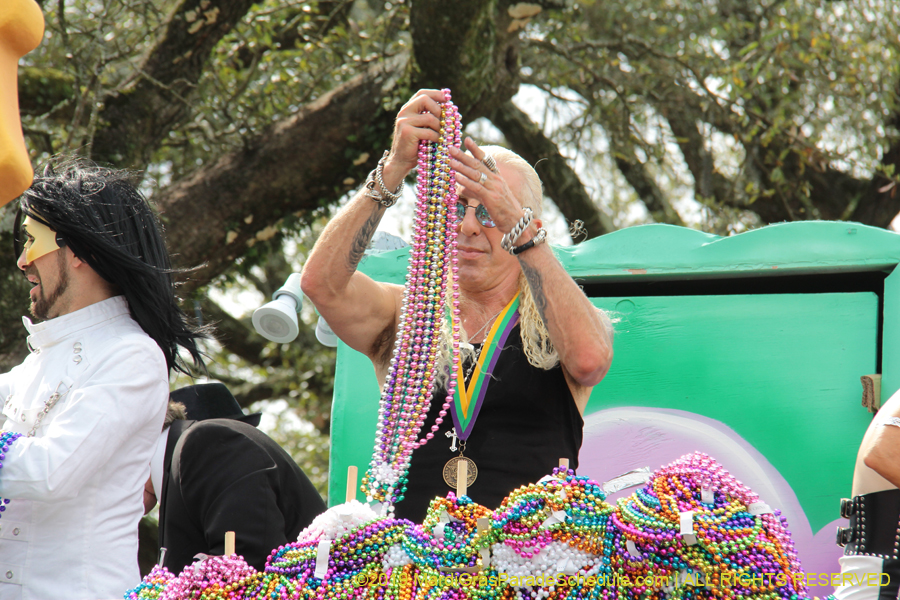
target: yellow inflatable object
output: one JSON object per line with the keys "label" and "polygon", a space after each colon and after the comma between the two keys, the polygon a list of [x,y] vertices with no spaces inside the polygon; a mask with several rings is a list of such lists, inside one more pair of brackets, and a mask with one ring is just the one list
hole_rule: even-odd
{"label": "yellow inflatable object", "polygon": [[19,59],[39,45],[44,31],[44,22],[42,12],[34,0],[0,0],[0,207],[17,197],[32,183],[33,171],[22,133],[18,102],[17,69]]}

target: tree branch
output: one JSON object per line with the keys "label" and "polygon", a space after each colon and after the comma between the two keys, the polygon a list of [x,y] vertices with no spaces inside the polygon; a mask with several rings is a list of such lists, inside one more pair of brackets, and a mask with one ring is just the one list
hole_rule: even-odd
{"label": "tree branch", "polygon": [[573,222],[577,219],[583,222],[589,238],[598,236],[615,230],[613,223],[595,205],[574,170],[570,167],[554,142],[545,136],[538,126],[531,121],[527,114],[516,106],[511,101],[507,101],[488,115],[491,121],[503,134],[513,150],[534,166],[541,178],[547,195],[553,200],[568,221]]}
{"label": "tree branch", "polygon": [[511,98],[519,89],[519,42],[518,31],[509,29],[513,19],[508,13],[509,1],[485,2],[481,0],[454,0],[452,15],[447,10],[447,3],[440,0],[419,0],[411,4],[410,27],[413,39],[414,58],[418,71],[413,74],[413,88],[451,88],[454,100],[467,122],[486,115],[495,107]]}
{"label": "tree branch", "polygon": [[663,115],[667,120],[689,170],[693,176],[695,193],[698,198],[711,199],[719,203],[737,204],[737,199],[733,197],[734,187],[729,180],[716,170],[713,155],[705,148],[705,139],[698,128],[698,121],[687,111],[667,104],[663,109]]}
{"label": "tree branch", "polygon": [[657,185],[655,181],[646,170],[646,166],[635,156],[633,152],[626,156],[621,149],[614,151],[615,164],[631,186],[637,193],[655,222],[682,226],[686,226],[680,216]]}
{"label": "tree branch", "polygon": [[[321,39],[335,26],[342,23],[346,23],[353,3],[349,0],[321,0],[313,5],[304,5],[304,9],[311,8],[311,12],[306,12],[302,9],[295,12],[285,18],[285,25],[273,38],[271,44],[258,44],[253,47],[244,44],[235,50],[234,55],[235,59],[240,66],[246,67],[267,52],[295,48],[299,45]],[[312,17],[314,24],[308,31],[301,27],[299,20]]]}
{"label": "tree branch", "polygon": [[137,72],[134,78],[115,94],[106,99],[100,117],[104,125],[94,135],[91,151],[92,158],[99,163],[109,163],[119,167],[140,168],[173,127],[182,122],[189,113],[189,100],[214,47],[250,9],[256,0],[183,0],[174,11],[163,34]]}
{"label": "tree branch", "polygon": [[394,115],[384,109],[385,98],[392,98],[407,63],[406,57],[400,56],[390,61],[372,66],[367,71],[301,109],[297,115],[271,126],[241,149],[224,155],[214,162],[166,188],[156,199],[167,225],[167,237],[177,251],[176,262],[184,267],[203,263],[203,268],[192,272],[186,287],[190,290],[204,284],[227,268],[251,246],[276,234],[276,222],[285,217],[308,218],[326,204],[361,184],[368,169],[373,167],[381,148],[388,146]]}

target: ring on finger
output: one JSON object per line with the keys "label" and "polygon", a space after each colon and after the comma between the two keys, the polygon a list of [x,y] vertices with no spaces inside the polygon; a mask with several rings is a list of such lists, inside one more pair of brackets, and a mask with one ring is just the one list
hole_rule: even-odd
{"label": "ring on finger", "polygon": [[496,174],[500,174],[498,169],[495,161],[491,154],[485,154],[481,162],[491,171]]}
{"label": "ring on finger", "polygon": [[479,180],[478,181],[480,185],[484,185],[484,184],[487,180],[487,176],[484,172],[480,172]]}

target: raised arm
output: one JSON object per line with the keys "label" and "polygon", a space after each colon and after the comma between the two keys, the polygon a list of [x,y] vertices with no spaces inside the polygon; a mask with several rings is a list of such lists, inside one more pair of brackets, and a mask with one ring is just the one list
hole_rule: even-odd
{"label": "raised arm", "polygon": [[[305,265],[302,277],[302,289],[338,337],[351,347],[369,356],[381,377],[383,368],[389,360],[402,299],[402,287],[374,282],[356,269],[387,208],[367,193],[367,188],[363,187],[326,227]],[[440,90],[420,90],[399,111],[395,124],[391,151],[383,166],[383,184],[388,191],[394,192],[416,165],[419,140],[438,141],[441,109],[439,103],[445,100]],[[381,187],[375,183],[376,192]]]}
{"label": "raised arm", "polygon": [[[537,307],[546,326],[579,406],[583,410],[591,387],[599,383],[608,371],[612,358],[612,333],[609,321],[605,314],[595,308],[555,257],[548,244],[538,244],[517,255],[521,269],[529,284]],[[481,161],[486,154],[468,137],[465,143],[472,155],[456,150],[450,151],[454,158],[451,164],[457,173],[457,182],[464,188],[466,196],[478,199],[487,209],[500,231],[508,234],[523,216],[522,204],[515,194],[528,193],[522,189],[512,189],[504,177],[505,168],[499,173],[491,172]],[[540,219],[535,219],[515,241],[513,246],[521,246],[534,239],[541,225]],[[585,388],[587,393],[579,393],[578,387]],[[482,172],[486,178],[480,183]]]}

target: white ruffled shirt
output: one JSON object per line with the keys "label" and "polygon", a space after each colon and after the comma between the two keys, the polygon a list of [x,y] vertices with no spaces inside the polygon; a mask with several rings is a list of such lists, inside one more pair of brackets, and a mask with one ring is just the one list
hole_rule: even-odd
{"label": "white ruffled shirt", "polygon": [[53,393],[61,396],[41,421],[33,437],[21,437],[12,444],[0,469],[0,497],[12,499],[0,517],[0,600],[121,598],[124,592],[140,582],[137,558],[139,521],[143,512],[142,491],[149,474],[151,457],[163,423],[168,395],[168,371],[162,351],[131,317],[125,299],[120,295],[38,325],[24,318],[31,353],[22,364],[0,377],[1,429],[27,435]]}

